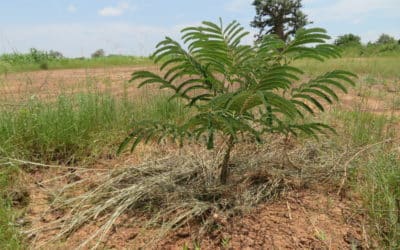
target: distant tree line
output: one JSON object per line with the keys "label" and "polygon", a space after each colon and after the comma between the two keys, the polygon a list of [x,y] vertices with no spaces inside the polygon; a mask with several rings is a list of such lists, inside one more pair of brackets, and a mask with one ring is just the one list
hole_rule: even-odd
{"label": "distant tree line", "polygon": [[[340,46],[360,46],[362,45],[361,41],[361,37],[351,33],[347,34],[345,34],[338,37],[334,42],[335,45]],[[379,37],[375,42],[370,42],[366,45],[391,45],[400,44],[400,40],[397,40],[393,37],[387,34],[382,33]]]}
{"label": "distant tree line", "polygon": [[[259,41],[266,35],[275,35],[287,43],[294,36],[297,31],[307,25],[312,23],[305,14],[301,10],[303,6],[301,0],[253,0],[252,4],[255,8],[256,15],[251,23],[251,26],[260,30],[256,36],[257,41]],[[350,33],[339,36],[334,42],[335,45],[340,46],[360,46],[362,45],[360,36]],[[400,40],[397,40],[393,37],[387,34],[383,34],[374,42],[369,42],[368,45],[379,45],[396,48],[395,44],[400,44]]]}

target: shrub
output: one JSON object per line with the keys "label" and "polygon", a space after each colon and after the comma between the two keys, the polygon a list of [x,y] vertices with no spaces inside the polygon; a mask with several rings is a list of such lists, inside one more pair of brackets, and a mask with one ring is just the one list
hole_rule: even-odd
{"label": "shrub", "polygon": [[361,46],[361,37],[358,36],[350,33],[351,34],[347,34],[339,36],[334,42],[335,45],[340,46]]}
{"label": "shrub", "polygon": [[50,58],[57,59],[63,59],[64,57],[62,53],[58,51],[56,51],[50,50],[49,53],[48,52]]}
{"label": "shrub", "polygon": [[102,49],[100,49],[96,51],[90,56],[93,58],[97,58],[104,57],[105,55],[105,51]]}
{"label": "shrub", "polygon": [[147,142],[153,139],[161,142],[167,135],[182,144],[186,138],[204,142],[208,149],[213,149],[216,137],[221,138],[226,145],[225,155],[220,165],[220,180],[222,184],[226,183],[231,150],[242,138],[251,138],[258,142],[262,142],[262,135],[266,133],[279,133],[288,136],[302,133],[314,137],[333,129],[326,124],[306,121],[306,114],[314,114],[316,110],[324,111],[324,104],[339,100],[335,90],[347,91],[344,84],[354,84],[351,78],[356,75],[342,70],[334,70],[300,84],[301,70],[291,65],[294,61],[304,58],[312,58],[323,62],[325,58],[340,57],[336,46],[325,43],[330,38],[323,29],[316,28],[298,31],[292,42],[286,43],[275,36],[265,36],[261,42],[254,47],[241,44],[242,39],[248,34],[235,20],[226,27],[205,21],[200,27],[189,27],[182,30],[182,39],[187,46],[187,50],[177,42],[168,37],[159,43],[153,57],[155,63],[162,62],[160,69],[163,73],[159,75],[148,71],[134,71],[131,81],[140,80],[139,87],[149,84],[159,84],[161,88],[170,89],[173,93],[171,99],[178,98],[184,100],[187,106],[193,110],[190,118],[179,123],[172,123],[164,121],[143,121],[136,124],[134,129],[121,145],[119,152],[132,142],[131,151],[142,141]]}
{"label": "shrub", "polygon": [[396,40],[395,38],[390,36],[386,34],[381,34],[377,41],[376,40],[375,44],[396,44]]}

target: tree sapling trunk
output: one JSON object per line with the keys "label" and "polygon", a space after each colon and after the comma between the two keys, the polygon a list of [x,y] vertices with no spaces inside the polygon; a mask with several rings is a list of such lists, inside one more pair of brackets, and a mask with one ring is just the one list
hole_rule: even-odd
{"label": "tree sapling trunk", "polygon": [[222,162],[220,166],[221,170],[220,175],[220,182],[223,186],[224,185],[228,182],[227,181],[229,173],[229,168],[230,154],[232,149],[234,145],[234,139],[231,135],[227,143],[227,148]]}

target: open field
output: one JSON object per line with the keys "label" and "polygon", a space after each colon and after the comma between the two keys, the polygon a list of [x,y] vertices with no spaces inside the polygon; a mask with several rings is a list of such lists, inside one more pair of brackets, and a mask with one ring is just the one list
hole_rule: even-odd
{"label": "open field", "polygon": [[40,58],[42,55],[34,57],[29,54],[8,54],[0,57],[0,73],[5,74],[20,72],[36,71],[41,70],[70,69],[86,69],[99,68],[118,67],[135,65],[139,65],[143,66],[152,64],[148,57],[140,57],[117,55],[105,56],[97,58],[59,58],[55,59],[49,58]]}
{"label": "open field", "polygon": [[[297,64],[311,77],[317,73],[339,67],[358,73],[357,86],[341,96],[342,102],[319,116],[334,126],[338,134],[324,137],[317,141],[301,137],[287,141],[278,136],[271,136],[266,144],[257,145],[245,143],[235,149],[231,184],[222,190],[215,187],[212,178],[216,162],[221,156],[218,148],[212,152],[201,149],[195,144],[190,144],[189,150],[182,150],[172,143],[142,145],[131,154],[126,152],[119,156],[115,153],[119,144],[130,130],[133,122],[144,119],[173,120],[183,119],[188,112],[180,102],[168,102],[163,91],[150,87],[138,90],[134,83],[128,82],[133,71],[142,69],[157,70],[154,65],[53,70],[1,74],[0,80],[0,199],[0,248],[11,249],[38,247],[57,249],[70,249],[78,246],[95,232],[94,242],[88,242],[89,246],[98,245],[106,249],[136,248],[181,249],[261,249],[268,246],[279,249],[305,248],[310,249],[374,249],[378,248],[397,249],[400,245],[400,97],[400,58],[395,57],[346,58],[330,60],[325,64],[316,64],[306,60]],[[79,213],[83,207],[89,213]],[[134,185],[142,185],[135,189],[129,189]],[[151,242],[159,236],[161,241]],[[95,202],[102,199],[103,203],[99,205]],[[144,182],[149,175],[151,182]]]}

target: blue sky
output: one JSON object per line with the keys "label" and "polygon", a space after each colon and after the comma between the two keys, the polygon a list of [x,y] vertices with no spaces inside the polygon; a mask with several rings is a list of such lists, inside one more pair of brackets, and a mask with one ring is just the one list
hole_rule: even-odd
{"label": "blue sky", "polygon": [[[217,21],[220,16],[226,22],[237,19],[253,33],[257,31],[250,28],[249,24],[255,13],[254,8],[251,4],[252,0],[39,0],[14,0],[0,2],[0,53],[16,51],[21,52],[26,52],[32,47],[45,50],[53,49],[61,52],[67,56],[87,56],[97,49],[102,48],[108,53],[119,53],[141,55],[147,55],[152,52],[156,43],[167,35],[175,38],[179,38],[179,30],[186,26],[198,24],[203,20]],[[387,33],[400,39],[400,0],[303,0],[304,11],[314,23],[310,25],[326,28],[331,36],[335,37],[345,33],[354,33],[362,37],[363,42],[374,41],[382,33]],[[251,42],[252,36],[248,36],[247,42]]]}

